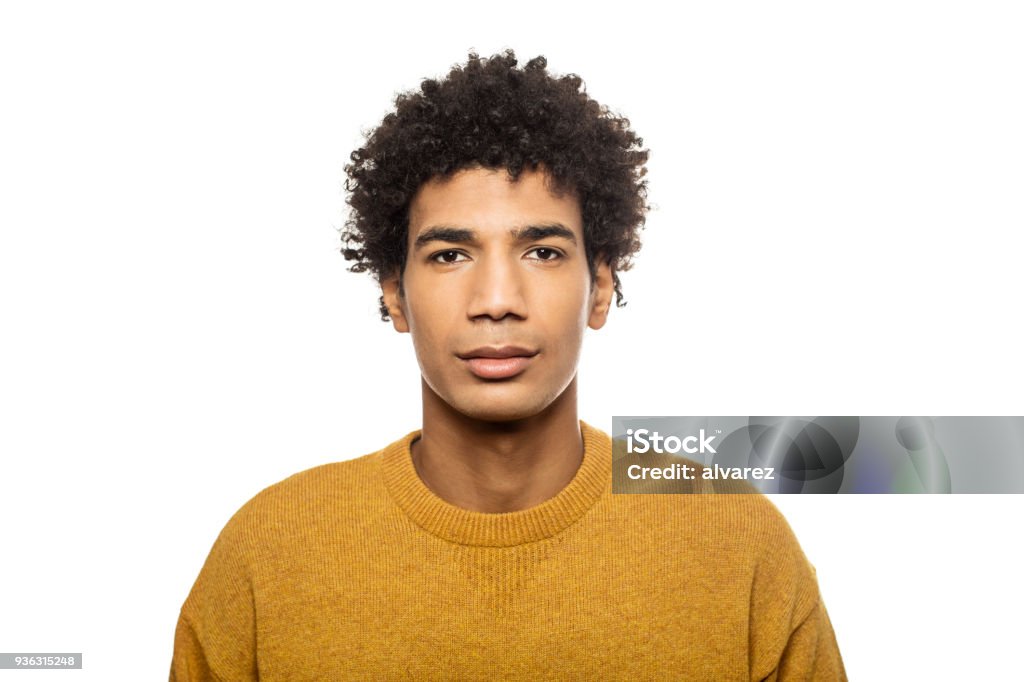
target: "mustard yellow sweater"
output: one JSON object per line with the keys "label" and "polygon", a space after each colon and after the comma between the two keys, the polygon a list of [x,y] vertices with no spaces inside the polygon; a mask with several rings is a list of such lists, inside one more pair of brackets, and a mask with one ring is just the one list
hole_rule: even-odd
{"label": "mustard yellow sweater", "polygon": [[812,569],[784,518],[763,495],[627,495],[611,493],[611,439],[581,421],[585,455],[575,478],[557,496],[531,509],[501,515],[469,511],[444,502],[420,481],[409,454],[415,431],[377,453],[304,471],[264,490],[240,509],[223,529],[182,608],[174,642],[170,680],[389,680],[422,679],[495,680],[573,679],[592,680],[846,680],[841,657]]}

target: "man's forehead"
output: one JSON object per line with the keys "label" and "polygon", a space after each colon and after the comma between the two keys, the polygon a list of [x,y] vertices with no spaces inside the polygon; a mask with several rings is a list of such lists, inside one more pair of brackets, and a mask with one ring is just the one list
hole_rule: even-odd
{"label": "man's forehead", "polygon": [[559,190],[549,173],[543,170],[525,170],[514,180],[505,169],[466,168],[445,177],[435,177],[423,184],[411,202],[409,213],[410,239],[415,239],[420,231],[441,227],[482,230],[519,230],[530,225],[541,224],[560,224],[581,235],[582,219],[580,202],[574,193]]}

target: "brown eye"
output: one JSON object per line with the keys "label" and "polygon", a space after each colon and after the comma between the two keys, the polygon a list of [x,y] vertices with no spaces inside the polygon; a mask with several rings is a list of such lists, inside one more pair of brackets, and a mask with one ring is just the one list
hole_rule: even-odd
{"label": "brown eye", "polygon": [[458,262],[460,257],[464,255],[461,252],[453,250],[447,250],[435,254],[430,258],[435,262],[448,264]]}
{"label": "brown eye", "polygon": [[529,252],[533,254],[536,259],[544,261],[553,261],[562,257],[562,254],[558,251],[552,248],[546,247],[539,247]]}

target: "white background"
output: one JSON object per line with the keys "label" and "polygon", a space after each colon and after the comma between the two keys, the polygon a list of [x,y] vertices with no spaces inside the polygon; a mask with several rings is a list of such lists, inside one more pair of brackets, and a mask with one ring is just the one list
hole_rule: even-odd
{"label": "white background", "polygon": [[[653,4],[481,3],[4,3],[0,19],[0,651],[84,651],[86,670],[28,674],[36,679],[166,679],[177,612],[222,525],[255,492],[299,470],[372,451],[419,426],[419,373],[409,340],[378,320],[370,277],[346,272],[338,232],[344,221],[343,167],[349,153],[390,108],[394,94],[445,72],[472,48],[486,55],[512,46],[523,61],[542,52],[554,73],[578,72],[592,96],[630,118],[650,149],[650,216],[637,266],[623,277],[628,304],[588,338],[580,371],[581,417],[606,430],[612,414],[1022,414],[1021,241],[1024,177],[1024,22],[1014,2],[861,2],[853,3],[707,3],[658,9]],[[1002,679],[1019,674],[1022,496],[834,496],[776,498],[815,566],[851,680]]]}

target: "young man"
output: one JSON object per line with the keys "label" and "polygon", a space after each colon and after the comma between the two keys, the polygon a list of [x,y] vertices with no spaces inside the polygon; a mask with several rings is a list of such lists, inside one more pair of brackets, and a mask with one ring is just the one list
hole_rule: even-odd
{"label": "young man", "polygon": [[412,338],[422,375],[423,427],[375,453],[300,473],[261,492],[228,521],[180,612],[171,680],[526,679],[842,680],[846,675],[812,569],[779,512],[762,495],[611,495],[612,448],[609,436],[578,420],[576,371],[584,330],[603,327],[614,297],[622,298],[617,272],[629,266],[646,210],[644,172],[647,153],[627,123],[589,99],[576,76],[554,78],[541,57],[520,68],[511,52],[455,67],[442,82],[426,80],[418,93],[405,93],[348,166],[351,208],[344,252],[356,271],[370,270],[382,285],[381,316]]}

